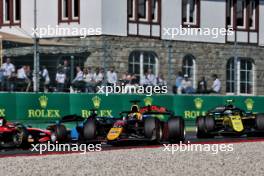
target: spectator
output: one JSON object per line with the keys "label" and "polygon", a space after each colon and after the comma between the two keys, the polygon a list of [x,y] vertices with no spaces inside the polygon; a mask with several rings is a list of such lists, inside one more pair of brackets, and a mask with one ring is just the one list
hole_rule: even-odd
{"label": "spectator", "polygon": [[176,85],[175,89],[177,89],[173,91],[176,93],[177,91],[177,94],[181,94],[182,92],[181,93],[182,87],[183,75],[181,71],[179,72],[178,73],[178,74],[176,78],[176,82],[175,87]]}
{"label": "spectator", "polygon": [[62,67],[59,67],[57,72],[56,75],[56,80],[57,86],[56,88],[57,92],[63,92],[65,87],[66,76],[65,72],[64,72]]}
{"label": "spectator", "polygon": [[96,86],[100,86],[102,83],[104,78],[104,74],[103,69],[97,68],[95,73],[94,74],[94,78],[96,85]]}
{"label": "spectator", "polygon": [[10,58],[7,58],[5,63],[2,65],[1,70],[2,68],[4,72],[3,73],[3,89],[9,91],[13,91],[13,87],[14,88],[12,83],[11,81],[13,74],[15,71],[15,67],[11,62]]}
{"label": "spectator", "polygon": [[124,73],[119,81],[121,85],[126,85],[127,83],[127,78],[126,80],[128,73],[126,73],[128,72]]}
{"label": "spectator", "polygon": [[198,86],[197,93],[202,93],[200,94],[207,93],[207,83],[205,79],[205,77],[202,77],[200,81],[198,82]]}
{"label": "spectator", "polygon": [[89,67],[85,69],[84,70],[84,76],[85,88],[85,92],[91,93],[95,92],[95,83],[96,85],[94,78],[94,74],[92,72],[91,68]]}
{"label": "spectator", "polygon": [[27,90],[28,92],[28,84],[30,84],[30,81],[28,77],[27,76],[26,71],[26,67],[25,65],[23,66],[19,69],[17,71],[17,82],[16,87],[17,85],[18,90],[23,91]]}
{"label": "spectator", "polygon": [[132,85],[136,85],[137,87],[138,83],[138,79],[136,75],[134,73],[133,75],[132,73],[131,78],[130,84]]}
{"label": "spectator", "polygon": [[184,77],[183,81],[182,79],[181,88],[182,90],[181,91],[182,93],[191,94],[195,93],[195,91],[193,87],[192,88],[192,83],[189,79],[187,74],[185,74]]}
{"label": "spectator", "polygon": [[159,74],[159,76],[157,78],[156,82],[158,86],[166,86],[167,84],[167,83],[164,78],[163,74]]}
{"label": "spectator", "polygon": [[43,81],[43,88],[44,92],[48,92],[50,81],[49,73],[46,67],[47,66],[42,66],[41,77]]}
{"label": "spectator", "polygon": [[212,77],[214,81],[213,80],[213,84],[211,88],[211,92],[214,93],[220,93],[221,91],[221,83],[219,79],[218,78],[217,74],[213,74]]}
{"label": "spectator", "polygon": [[148,69],[147,74],[147,78],[149,85],[154,86],[152,85],[156,85],[156,78],[154,74],[153,74],[151,69]]}
{"label": "spectator", "polygon": [[65,59],[63,62],[62,69],[63,67],[63,72],[65,73],[66,77],[65,83],[65,87],[69,88],[70,86],[71,79],[70,81],[71,78],[72,80],[71,75],[71,70],[68,63],[68,60]]}
{"label": "spectator", "polygon": [[83,72],[80,67],[81,66],[77,66],[76,69],[77,73],[75,78],[74,78],[72,82],[73,88],[76,90],[74,91],[78,91],[82,90],[83,86],[83,78],[84,80]]}
{"label": "spectator", "polygon": [[126,85],[131,85],[132,75],[131,74],[127,74],[126,79]]}
{"label": "spectator", "polygon": [[112,68],[107,72],[107,84],[108,86],[112,86],[117,83],[118,78],[117,80],[117,74],[114,69],[114,67],[110,67]]}
{"label": "spectator", "polygon": [[28,64],[25,68],[25,72],[27,76],[28,79],[26,80],[28,81],[27,84],[27,89],[26,90],[27,92],[31,90],[30,89],[32,84],[32,76],[33,78],[32,72],[29,65]]}
{"label": "spectator", "polygon": [[149,84],[150,86],[150,83],[147,76],[147,73],[145,73],[141,79],[140,82],[140,86],[141,84],[144,88],[148,86]]}

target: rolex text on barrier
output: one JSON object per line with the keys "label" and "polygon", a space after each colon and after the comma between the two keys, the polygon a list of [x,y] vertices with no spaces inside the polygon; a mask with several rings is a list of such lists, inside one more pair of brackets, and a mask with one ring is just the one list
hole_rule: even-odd
{"label": "rolex text on barrier", "polygon": [[36,120],[43,122],[60,119],[63,116],[71,114],[76,114],[87,118],[91,113],[90,109],[96,109],[99,116],[112,117],[119,117],[119,112],[130,110],[132,100],[140,100],[139,106],[154,105],[163,106],[177,114],[183,116],[185,120],[194,122],[196,117],[204,114],[209,110],[217,106],[224,104],[229,99],[233,99],[235,105],[249,112],[261,112],[264,104],[264,97],[262,96],[254,97],[244,96],[200,96],[168,95],[155,95],[151,96],[141,95],[126,95],[112,94],[107,96],[100,94],[41,94],[43,93],[35,94],[11,93],[0,93],[0,116],[4,116],[9,120],[21,120],[25,121],[29,120],[32,121]]}

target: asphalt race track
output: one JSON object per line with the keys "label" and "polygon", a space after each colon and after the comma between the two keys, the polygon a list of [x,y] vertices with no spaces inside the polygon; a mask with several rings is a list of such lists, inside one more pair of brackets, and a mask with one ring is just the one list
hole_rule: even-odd
{"label": "asphalt race track", "polygon": [[[256,142],[264,142],[264,138],[262,137],[248,137],[244,136],[240,137],[225,137],[219,136],[212,139],[198,139],[196,136],[195,132],[187,132],[186,135],[185,144],[211,144],[232,143],[242,143],[247,142],[245,143]],[[40,155],[38,151],[33,151],[30,149],[23,149],[7,148],[3,148],[1,149],[0,150],[0,158],[10,157],[27,156],[49,155],[64,154],[79,153],[77,152],[56,152],[48,152],[46,151],[41,154]],[[102,142],[102,151],[116,150],[131,149],[152,148],[158,148],[164,145],[162,144],[157,144],[153,145],[147,144],[143,142],[138,142],[120,143],[120,145],[116,146],[109,145],[104,142]]]}
{"label": "asphalt race track", "polygon": [[[208,146],[212,149],[208,151],[203,150],[197,151],[183,151],[165,150],[168,144],[152,145],[147,145],[143,143],[128,144],[128,145],[113,146],[104,144],[102,146],[102,151],[94,152],[88,152],[84,154],[77,152],[48,152],[41,154],[27,150],[8,149],[0,151],[0,165],[1,175],[10,176],[33,176],[35,175],[44,176],[48,175],[53,176],[61,175],[65,176],[80,175],[91,175],[106,176],[110,175],[123,176],[148,175],[152,176],[161,175],[165,176],[186,175],[222,176],[227,175],[247,176],[248,175],[264,175],[264,167],[263,163],[264,153],[264,139],[262,138],[232,137],[228,138],[219,137],[212,139],[203,140],[195,138],[195,133],[191,132],[187,136],[186,142],[194,145],[190,146],[199,146],[194,144],[198,144],[203,147]],[[232,146],[233,150],[229,151],[223,151],[219,150],[222,145],[227,146]],[[213,148],[218,149],[216,153]]]}

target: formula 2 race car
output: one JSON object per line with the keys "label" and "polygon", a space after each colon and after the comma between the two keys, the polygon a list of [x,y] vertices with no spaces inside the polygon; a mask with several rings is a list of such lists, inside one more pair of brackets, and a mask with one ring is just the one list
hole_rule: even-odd
{"label": "formula 2 race car", "polygon": [[219,135],[225,136],[229,135],[234,136],[240,136],[246,134],[249,136],[256,136],[254,135],[260,136],[258,135],[264,136],[264,114],[258,113],[260,114],[254,114],[250,112],[247,113],[243,110],[232,105],[232,101],[229,100],[226,105],[217,107],[207,112],[205,116],[201,116],[197,117],[196,121],[197,129],[197,138],[212,138]]}
{"label": "formula 2 race car", "polygon": [[38,129],[39,128],[26,127],[23,125],[19,123],[7,122],[5,118],[1,117],[0,118],[0,147],[6,148],[7,147],[11,147],[24,148],[29,147],[29,144],[34,143],[43,143],[49,141],[50,141],[50,135],[51,135],[50,131],[46,130]]}
{"label": "formula 2 race car", "polygon": [[[65,142],[74,142],[87,143],[100,142],[105,139],[106,134],[107,134],[115,120],[111,117],[101,117],[97,116],[96,110],[90,110],[91,114],[87,119],[77,115],[70,115],[63,117],[60,121],[56,122],[56,124],[49,126],[47,129],[51,131],[51,141],[55,143],[56,142],[62,143]],[[67,129],[66,126],[67,123],[73,123],[74,121],[73,127]]]}
{"label": "formula 2 race car", "polygon": [[145,141],[153,143],[157,143],[169,141],[172,142],[176,142],[183,141],[185,137],[185,129],[184,122],[183,118],[178,116],[174,116],[174,114],[163,107],[151,105],[152,106],[147,106],[140,108],[136,105],[132,105],[131,111],[125,111],[120,113],[123,120],[118,120],[114,123],[112,128],[110,130],[107,135],[107,140],[109,144],[116,144],[122,141]]}

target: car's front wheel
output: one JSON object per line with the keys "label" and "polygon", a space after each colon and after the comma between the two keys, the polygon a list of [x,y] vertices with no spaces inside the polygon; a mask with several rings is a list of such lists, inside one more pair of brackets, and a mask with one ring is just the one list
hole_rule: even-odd
{"label": "car's front wheel", "polygon": [[85,140],[92,140],[96,138],[96,134],[97,130],[96,127],[96,120],[92,118],[90,118],[84,123],[83,130],[83,136]]}
{"label": "car's front wheel", "polygon": [[255,125],[257,130],[259,130],[263,131],[264,129],[264,114],[257,114],[255,120]]}
{"label": "car's front wheel", "polygon": [[212,132],[214,130],[215,126],[215,122],[213,118],[214,117],[210,117],[201,116],[197,117],[196,123],[197,127],[197,138],[211,138],[215,137],[211,134],[209,133]]}
{"label": "car's front wheel", "polygon": [[53,143],[58,142],[63,143],[61,142],[66,142],[67,140],[68,135],[67,130],[65,126],[61,124],[57,125],[56,125],[52,127],[51,132],[51,140]]}

